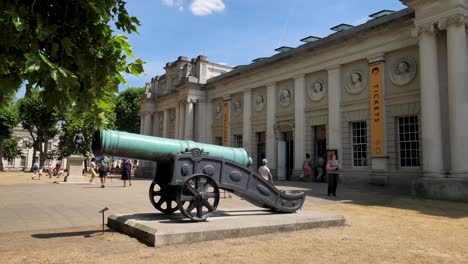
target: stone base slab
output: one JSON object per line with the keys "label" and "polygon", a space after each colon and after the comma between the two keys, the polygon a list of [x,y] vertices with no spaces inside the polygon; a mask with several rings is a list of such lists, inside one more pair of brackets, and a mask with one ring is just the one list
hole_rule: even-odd
{"label": "stone base slab", "polygon": [[143,242],[155,247],[167,245],[182,244],[204,241],[251,236],[272,233],[302,230],[307,229],[341,226],[345,225],[345,219],[343,216],[301,211],[289,214],[283,213],[275,213],[269,210],[254,208],[256,209],[228,210],[218,211],[204,222],[193,222],[178,213],[169,216],[158,213],[124,214],[117,214],[109,216],[107,225],[112,228],[138,239]]}
{"label": "stone base slab", "polygon": [[432,178],[424,177],[416,179],[413,183],[412,189],[413,195],[419,196],[427,198],[446,200],[468,202],[468,179],[454,178]]}

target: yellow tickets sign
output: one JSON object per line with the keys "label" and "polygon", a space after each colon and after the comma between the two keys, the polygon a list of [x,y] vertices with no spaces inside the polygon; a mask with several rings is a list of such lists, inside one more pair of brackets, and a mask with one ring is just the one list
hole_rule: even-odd
{"label": "yellow tickets sign", "polygon": [[370,80],[370,115],[371,133],[371,137],[372,157],[384,157],[385,155],[384,125],[384,113],[382,99],[383,101],[382,92],[382,64],[378,63],[370,66],[369,72]]}

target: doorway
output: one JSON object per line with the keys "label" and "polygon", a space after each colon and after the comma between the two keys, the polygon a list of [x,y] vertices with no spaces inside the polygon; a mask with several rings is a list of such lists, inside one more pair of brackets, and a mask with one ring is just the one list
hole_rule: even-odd
{"label": "doorway", "polygon": [[261,165],[262,159],[265,159],[266,155],[266,133],[264,132],[258,132],[257,135],[257,160],[256,158],[257,164],[257,170]]}
{"label": "doorway", "polygon": [[283,132],[281,136],[281,140],[278,141],[278,180],[292,180],[292,174],[294,167],[294,135],[292,131],[290,132]]}
{"label": "doorway", "polygon": [[312,153],[314,164],[314,178],[318,181],[325,181],[326,155],[326,125],[316,126],[312,127],[313,136],[312,145],[313,153]]}

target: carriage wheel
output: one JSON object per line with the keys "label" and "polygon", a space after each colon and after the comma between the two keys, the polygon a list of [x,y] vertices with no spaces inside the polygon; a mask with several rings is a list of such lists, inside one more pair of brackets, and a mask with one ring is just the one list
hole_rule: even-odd
{"label": "carriage wheel", "polygon": [[219,189],[215,181],[209,176],[202,174],[194,174],[193,176],[187,177],[185,183],[178,191],[177,200],[178,207],[183,215],[195,221],[205,221],[216,209],[219,202]]}
{"label": "carriage wheel", "polygon": [[149,197],[152,204],[156,209],[167,215],[171,214],[178,210],[176,199],[177,192],[175,187],[170,186],[167,184],[158,183],[153,181],[149,189]]}

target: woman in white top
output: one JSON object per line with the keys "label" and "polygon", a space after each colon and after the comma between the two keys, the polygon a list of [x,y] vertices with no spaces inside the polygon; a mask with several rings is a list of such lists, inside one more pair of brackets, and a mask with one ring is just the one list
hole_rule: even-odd
{"label": "woman in white top", "polygon": [[272,184],[273,184],[273,180],[272,175],[268,167],[267,166],[268,161],[265,159],[263,159],[262,162],[262,166],[259,167],[258,172],[264,179]]}

